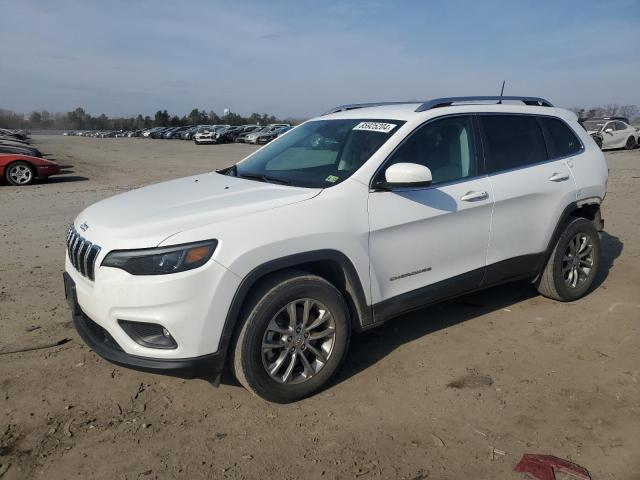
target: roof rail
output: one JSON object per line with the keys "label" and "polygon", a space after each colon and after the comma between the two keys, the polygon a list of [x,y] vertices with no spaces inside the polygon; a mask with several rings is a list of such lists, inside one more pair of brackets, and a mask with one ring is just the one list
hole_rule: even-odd
{"label": "roof rail", "polygon": [[449,97],[433,99],[425,102],[416,109],[415,112],[420,112],[435,108],[450,106],[455,103],[469,103],[483,101],[492,101],[497,103],[501,103],[505,100],[514,101],[522,101],[525,105],[536,106],[554,107],[548,100],[542,98],[536,97],[510,96],[470,96],[468,97]]}
{"label": "roof rail", "polygon": [[338,106],[329,110],[325,112],[320,116],[322,116],[330,114],[354,109],[372,107],[388,105],[396,105],[411,104],[422,103],[419,101],[403,101],[398,102],[381,102],[367,103],[353,104],[349,104]]}
{"label": "roof rail", "polygon": [[435,108],[450,106],[455,103],[470,103],[482,101],[484,102],[491,101],[499,103],[505,100],[512,101],[520,101],[527,105],[534,106],[554,107],[549,101],[543,98],[537,97],[511,96],[469,96],[467,97],[450,97],[438,98],[426,101],[409,101],[387,102],[381,102],[350,104],[341,105],[324,112],[321,116],[339,112],[362,108],[392,105],[421,104],[414,112],[420,112]]}

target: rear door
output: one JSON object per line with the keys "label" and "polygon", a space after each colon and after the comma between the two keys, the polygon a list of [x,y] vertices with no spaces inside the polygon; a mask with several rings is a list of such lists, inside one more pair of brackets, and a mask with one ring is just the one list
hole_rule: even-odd
{"label": "rear door", "polygon": [[[494,203],[491,227],[491,235],[487,258],[487,274],[483,284],[489,284],[510,278],[515,278],[534,271],[538,267],[553,231],[565,207],[576,199],[576,185],[560,148],[548,153],[544,132],[559,128],[557,124],[532,115],[502,114],[481,114],[479,118],[481,127],[485,162],[494,194]],[[581,145],[577,139],[571,148],[581,150]]]}

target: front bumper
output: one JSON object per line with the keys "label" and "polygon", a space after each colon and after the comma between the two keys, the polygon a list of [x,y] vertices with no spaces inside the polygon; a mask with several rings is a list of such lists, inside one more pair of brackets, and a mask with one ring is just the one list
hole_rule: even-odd
{"label": "front bumper", "polygon": [[[95,281],[83,276],[71,263],[67,252],[65,260],[65,273],[74,281],[76,301],[84,314],[109,333],[125,353],[131,356],[171,361],[175,359],[194,358],[225,350],[226,345],[222,343],[223,328],[231,301],[240,283],[240,278],[219,264],[213,259],[203,266],[193,270],[167,275],[136,276],[119,269],[99,265],[108,251],[113,249],[107,245],[101,245],[103,249],[95,261]],[[120,321],[158,324],[167,329],[177,344],[177,348],[169,349],[153,348],[137,342],[120,325]]]}
{"label": "front bumper", "polygon": [[46,177],[57,174],[61,171],[58,165],[38,165],[37,167],[36,165],[37,171],[37,176],[40,177]]}
{"label": "front bumper", "polygon": [[224,368],[224,356],[221,352],[190,358],[181,358],[161,359],[138,356],[126,353],[109,333],[109,332],[91,319],[84,313],[78,303],[75,282],[68,273],[63,273],[65,296],[71,310],[73,323],[78,333],[85,343],[95,352],[103,358],[117,365],[142,371],[187,378],[211,378],[222,372]]}

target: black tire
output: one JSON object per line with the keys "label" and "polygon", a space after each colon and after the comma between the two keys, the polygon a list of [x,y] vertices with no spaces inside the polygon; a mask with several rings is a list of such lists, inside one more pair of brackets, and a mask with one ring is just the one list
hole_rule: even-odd
{"label": "black tire", "polygon": [[[252,393],[268,401],[279,403],[288,403],[300,400],[316,392],[326,386],[341,366],[348,348],[351,332],[349,311],[345,300],[339,291],[330,283],[321,277],[301,271],[289,271],[274,275],[254,290],[241,316],[240,330],[231,349],[233,371],[239,382]],[[281,354],[285,356],[280,364],[289,366],[290,352],[296,351],[295,355],[306,355],[314,358],[311,347],[305,352],[289,346],[296,344],[296,340],[284,332],[282,339],[272,340],[283,345],[288,341],[287,346],[277,352],[264,353],[263,341],[272,329],[268,328],[279,315],[283,315],[287,306],[296,301],[303,301],[307,299],[319,302],[326,308],[333,323],[332,345],[328,357],[322,366],[312,360],[318,370],[307,378],[303,378],[303,366],[301,357],[294,357],[292,362],[300,383],[284,383],[275,379],[269,373],[263,356]],[[294,304],[294,311],[300,310]],[[309,342],[315,341],[309,338]]]}
{"label": "black tire", "polygon": [[634,138],[635,137],[630,136],[627,141],[625,147],[627,150],[631,150],[635,148],[636,146],[636,142]]}
{"label": "black tire", "polygon": [[[542,295],[549,298],[565,302],[577,300],[586,294],[598,273],[600,250],[600,241],[598,233],[592,222],[586,219],[572,217],[567,223],[556,244],[538,281],[537,288]],[[571,255],[571,243],[577,236],[584,236],[588,241],[585,250],[591,245],[591,258],[585,260],[585,267],[581,268],[582,262],[576,260],[578,264],[575,268],[575,274],[578,279],[575,286],[571,285],[573,279],[570,265],[576,255]],[[590,263],[587,274],[583,273],[588,263]],[[579,248],[583,248],[581,242]]]}
{"label": "black tire", "polygon": [[602,148],[602,139],[598,137],[594,137],[594,140],[597,145],[601,150]]}
{"label": "black tire", "polygon": [[[6,169],[5,174],[6,179],[9,184],[17,186],[22,186],[32,184],[36,177],[36,172],[33,166],[27,162],[19,161],[10,164]],[[25,172],[18,178],[17,176],[19,172]],[[23,176],[27,174],[27,177]]]}
{"label": "black tire", "polygon": [[195,146],[196,145],[200,145],[200,142],[194,139]]}

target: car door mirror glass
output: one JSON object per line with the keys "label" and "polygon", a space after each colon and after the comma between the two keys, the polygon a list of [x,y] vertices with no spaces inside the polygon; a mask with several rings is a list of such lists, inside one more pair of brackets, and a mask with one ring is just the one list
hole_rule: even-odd
{"label": "car door mirror glass", "polygon": [[430,185],[432,182],[432,175],[430,169],[426,166],[415,163],[410,163],[397,163],[392,165],[386,169],[385,174],[386,186],[391,187],[422,187]]}

